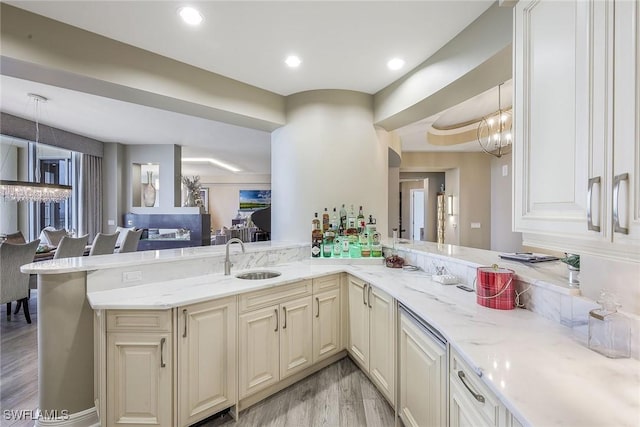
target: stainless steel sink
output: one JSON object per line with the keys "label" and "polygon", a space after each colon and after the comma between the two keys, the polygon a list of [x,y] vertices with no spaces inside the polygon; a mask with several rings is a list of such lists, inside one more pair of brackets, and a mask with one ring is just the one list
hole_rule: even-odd
{"label": "stainless steel sink", "polygon": [[280,276],[281,274],[280,272],[272,271],[253,271],[251,272],[247,272],[238,274],[234,277],[241,279],[250,280],[261,280],[268,279]]}

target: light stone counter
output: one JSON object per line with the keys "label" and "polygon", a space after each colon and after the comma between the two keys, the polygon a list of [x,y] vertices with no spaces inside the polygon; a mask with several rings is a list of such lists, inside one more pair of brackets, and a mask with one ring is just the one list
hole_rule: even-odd
{"label": "light stone counter", "polygon": [[[24,272],[47,274],[86,272],[87,299],[93,309],[152,309],[176,307],[209,299],[256,290],[339,272],[352,274],[389,293],[441,332],[510,410],[524,425],[543,426],[640,426],[640,363],[637,359],[611,360],[588,349],[583,334],[577,334],[572,319],[563,317],[566,310],[574,313],[579,305],[582,311],[594,303],[581,298],[578,291],[564,285],[563,264],[556,262],[531,266],[499,260],[496,252],[416,242],[397,246],[398,252],[409,262],[426,270],[414,272],[385,268],[378,259],[372,265],[308,259],[309,244],[247,244],[247,255],[239,255],[234,245],[232,259],[235,264],[230,277],[221,273],[221,261],[224,248],[192,248],[188,250],[156,251],[117,255],[110,259],[59,260],[44,267],[34,263],[23,267]],[[555,299],[533,292],[527,308],[504,311],[489,309],[476,304],[475,295],[450,286],[441,285],[430,280],[434,267],[444,265],[464,283],[471,284],[475,266],[494,264],[498,260],[500,265],[515,269],[519,283],[560,297]],[[273,279],[255,281],[236,279],[234,274],[255,269],[280,271],[282,275]],[[125,275],[139,272],[139,280],[126,284]]]}
{"label": "light stone counter", "polygon": [[252,281],[219,274],[206,275],[126,288],[88,293],[88,297],[93,309],[138,309],[167,308],[278,285],[339,272],[352,274],[389,293],[439,330],[462,355],[523,425],[542,426],[640,426],[640,362],[634,359],[612,360],[589,350],[580,336],[575,335],[572,330],[529,311],[520,309],[506,311],[494,310],[477,305],[474,294],[430,281],[430,274],[420,271],[413,272],[376,265],[333,265],[307,260],[265,268],[281,272],[281,276],[273,279]]}

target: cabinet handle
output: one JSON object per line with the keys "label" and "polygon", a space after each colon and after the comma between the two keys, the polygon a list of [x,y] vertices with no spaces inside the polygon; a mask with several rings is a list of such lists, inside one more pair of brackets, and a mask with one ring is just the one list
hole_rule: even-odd
{"label": "cabinet handle", "polygon": [[600,185],[601,181],[601,177],[597,176],[589,179],[588,181],[587,202],[587,220],[588,230],[593,231],[600,232],[600,225],[594,225],[592,219],[592,193],[594,184]]}
{"label": "cabinet handle", "polygon": [[317,317],[318,319],[320,312],[320,302],[318,297],[316,297],[317,307],[316,319]]}
{"label": "cabinet handle", "polygon": [[368,305],[369,308],[372,308],[371,301],[370,303],[371,297],[371,289],[372,289],[371,285],[368,285],[368,293],[367,297]]}
{"label": "cabinet handle", "polygon": [[278,311],[276,308],[275,310],[276,326],[274,330],[274,332],[277,332],[278,330],[279,324],[279,320]]}
{"label": "cabinet handle", "polygon": [[187,337],[187,325],[188,321],[187,314],[187,309],[183,309],[184,325],[183,338],[186,337]]}
{"label": "cabinet handle", "polygon": [[161,362],[160,366],[161,368],[165,368],[166,366],[163,355],[164,355],[164,347],[166,342],[166,338],[162,338],[160,344]]}
{"label": "cabinet handle", "polygon": [[286,329],[287,320],[287,316],[286,307],[283,306],[284,321],[283,322],[283,329]]}
{"label": "cabinet handle", "polygon": [[367,283],[363,284],[363,305],[367,306],[366,299],[366,294],[367,284],[365,284]]}
{"label": "cabinet handle", "polygon": [[466,377],[464,372],[461,370],[458,371],[458,376],[464,385],[467,389],[473,396],[478,402],[483,403],[485,402],[485,397],[480,394],[474,392],[465,381]]}
{"label": "cabinet handle", "polygon": [[619,215],[619,198],[620,182],[625,181],[629,179],[628,173],[618,175],[614,176],[613,199],[613,210],[614,232],[628,234],[628,228],[622,227],[620,226]]}

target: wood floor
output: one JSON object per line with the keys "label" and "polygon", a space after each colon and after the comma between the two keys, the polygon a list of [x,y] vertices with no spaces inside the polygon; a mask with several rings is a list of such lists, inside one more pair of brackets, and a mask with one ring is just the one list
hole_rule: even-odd
{"label": "wood floor", "polygon": [[[12,314],[9,321],[6,316],[6,304],[0,304],[0,426],[10,426],[14,427],[33,426],[34,421],[25,416],[23,420],[7,419],[4,410],[27,411],[34,411],[38,405],[38,375],[37,352],[37,291],[32,290],[29,305],[32,323],[27,324],[22,308],[17,315]],[[15,309],[14,302],[11,309]]]}
{"label": "wood floor", "polygon": [[313,375],[289,387],[242,412],[237,423],[228,415],[203,424],[204,427],[235,426],[294,427],[309,426],[344,427],[351,426],[394,427],[394,413],[392,408],[374,386],[349,358],[344,358]]}
{"label": "wood floor", "polygon": [[[233,426],[242,427],[246,426],[337,427],[355,426],[390,427],[394,426],[394,414],[391,407],[368,379],[349,358],[345,358],[240,413],[238,424],[228,414],[200,425],[206,427]],[[37,344],[37,292],[33,292],[29,305],[33,324],[27,324],[22,311],[7,321],[5,303],[0,306],[0,426],[14,427],[33,426],[33,420],[6,420],[4,410],[34,411],[38,404]]]}

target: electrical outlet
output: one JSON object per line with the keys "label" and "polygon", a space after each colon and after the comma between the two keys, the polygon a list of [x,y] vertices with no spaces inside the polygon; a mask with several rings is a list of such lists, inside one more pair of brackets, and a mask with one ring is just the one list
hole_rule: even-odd
{"label": "electrical outlet", "polygon": [[481,223],[477,222],[472,222],[471,224],[471,228],[474,229],[480,229],[481,227]]}
{"label": "electrical outlet", "polygon": [[111,226],[115,225],[115,220],[111,219],[110,218],[107,222],[108,225]]}
{"label": "electrical outlet", "polygon": [[123,272],[122,277],[122,282],[125,283],[129,283],[139,281],[143,280],[142,279],[142,271],[130,271],[126,272]]}
{"label": "electrical outlet", "polygon": [[508,176],[508,165],[503,165],[502,168],[502,176],[504,177]]}

